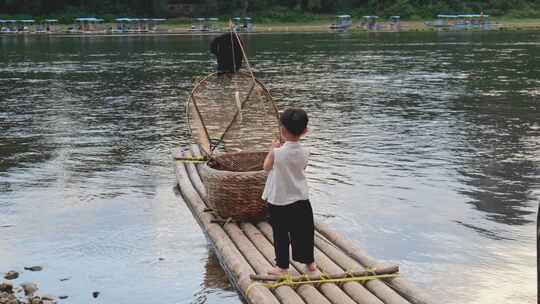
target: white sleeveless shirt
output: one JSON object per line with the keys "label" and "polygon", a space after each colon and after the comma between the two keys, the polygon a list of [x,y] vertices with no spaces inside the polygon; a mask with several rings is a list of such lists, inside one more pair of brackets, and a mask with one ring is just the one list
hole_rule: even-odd
{"label": "white sleeveless shirt", "polygon": [[261,198],[274,205],[287,205],[300,200],[305,200],[309,199],[307,182],[305,174],[305,170],[308,160],[308,155],[299,142],[293,142],[287,141],[282,147],[274,149],[274,160],[273,167],[268,174],[264,190]]}

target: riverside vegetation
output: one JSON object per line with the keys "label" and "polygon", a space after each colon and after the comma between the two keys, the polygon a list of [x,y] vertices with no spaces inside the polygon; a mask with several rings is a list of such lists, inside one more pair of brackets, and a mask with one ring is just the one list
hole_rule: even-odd
{"label": "riverside vegetation", "polygon": [[[378,15],[382,17],[398,15],[405,19],[413,20],[432,19],[438,13],[484,13],[500,18],[535,18],[540,17],[540,0],[519,0],[515,1],[495,0],[484,3],[459,0],[386,0],[291,0],[205,0],[193,5],[193,16],[187,16],[169,21],[173,23],[189,22],[189,17],[200,16],[221,16],[223,20],[235,15],[247,15],[256,16],[256,23],[287,22],[305,23],[310,22],[325,21],[335,14],[346,13],[351,14],[353,18],[359,18],[364,15]],[[167,9],[168,0],[77,0],[72,1],[62,0],[29,0],[25,1],[9,0],[0,0],[0,19],[21,18],[33,17],[37,20],[48,18],[57,18],[62,23],[69,24],[76,17],[98,15],[111,22],[116,17],[132,16],[175,17],[170,14]]]}

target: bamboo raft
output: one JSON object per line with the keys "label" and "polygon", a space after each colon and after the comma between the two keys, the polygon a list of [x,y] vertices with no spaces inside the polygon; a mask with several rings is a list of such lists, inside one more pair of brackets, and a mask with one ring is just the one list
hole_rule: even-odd
{"label": "bamboo raft", "polygon": [[[366,254],[353,243],[331,229],[324,223],[316,222],[315,245],[315,261],[327,281],[315,284],[304,284],[294,285],[285,283],[271,289],[259,280],[270,279],[266,274],[273,264],[274,254],[271,226],[265,221],[256,223],[224,221],[211,212],[205,202],[206,191],[199,175],[198,168],[200,162],[192,161],[202,156],[198,147],[194,145],[189,148],[180,149],[174,153],[176,177],[183,200],[190,209],[199,224],[230,280],[244,300],[251,304],[356,304],[426,304],[432,302],[425,294],[399,276],[365,281],[347,281],[333,282],[330,278],[350,277],[363,274],[377,274],[394,272],[397,267],[387,267]],[[307,276],[300,276],[305,272],[304,265],[292,261],[290,269],[293,281],[307,280]]]}

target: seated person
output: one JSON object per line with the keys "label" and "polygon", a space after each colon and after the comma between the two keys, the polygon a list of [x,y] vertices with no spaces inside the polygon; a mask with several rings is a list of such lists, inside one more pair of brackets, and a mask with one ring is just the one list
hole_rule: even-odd
{"label": "seated person", "polygon": [[212,53],[216,55],[218,64],[218,74],[229,73],[233,73],[239,70],[242,64],[243,58],[241,47],[243,44],[239,38],[235,33],[230,32],[221,35],[217,37],[211,42],[210,49]]}

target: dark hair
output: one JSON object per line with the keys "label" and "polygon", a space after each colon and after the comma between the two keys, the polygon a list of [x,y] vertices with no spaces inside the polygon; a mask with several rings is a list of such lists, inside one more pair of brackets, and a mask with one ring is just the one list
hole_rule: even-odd
{"label": "dark hair", "polygon": [[301,135],[307,127],[308,122],[308,118],[307,114],[304,110],[297,108],[289,108],[281,113],[280,117],[280,121],[281,125],[285,128],[292,134],[296,136]]}

